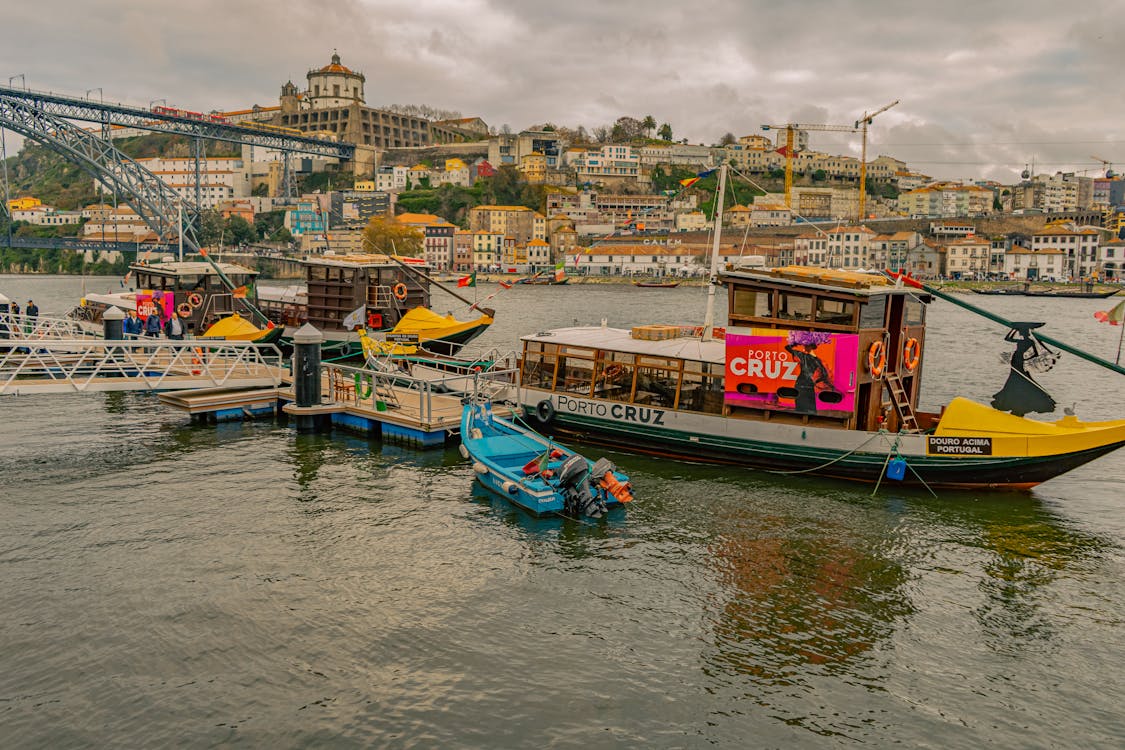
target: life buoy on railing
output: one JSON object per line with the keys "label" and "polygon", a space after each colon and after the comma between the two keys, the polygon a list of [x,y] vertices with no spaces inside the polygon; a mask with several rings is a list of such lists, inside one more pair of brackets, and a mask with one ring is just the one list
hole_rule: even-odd
{"label": "life buoy on railing", "polygon": [[199,307],[203,302],[203,298],[201,294],[194,292],[188,296],[187,301],[191,308]]}
{"label": "life buoy on railing", "polygon": [[873,343],[869,348],[867,354],[867,367],[873,378],[877,379],[881,377],[886,367],[886,350],[882,340]]}
{"label": "life buoy on railing", "polygon": [[624,372],[624,366],[615,362],[605,366],[604,371],[603,371],[605,380],[610,381],[616,381]]}
{"label": "life buoy on railing", "polygon": [[911,337],[904,342],[903,353],[903,364],[908,371],[913,372],[918,366],[920,359],[920,342],[915,338]]}
{"label": "life buoy on railing", "polygon": [[182,318],[190,316],[193,310],[192,306],[186,302],[183,302],[178,305],[176,309],[178,314]]}
{"label": "life buoy on railing", "polygon": [[392,289],[392,293],[397,300],[405,300],[408,294],[408,290],[405,284],[399,281]]}
{"label": "life buoy on railing", "polygon": [[554,419],[555,413],[555,409],[552,403],[549,399],[544,399],[537,404],[535,411],[536,419],[543,425],[547,425]]}

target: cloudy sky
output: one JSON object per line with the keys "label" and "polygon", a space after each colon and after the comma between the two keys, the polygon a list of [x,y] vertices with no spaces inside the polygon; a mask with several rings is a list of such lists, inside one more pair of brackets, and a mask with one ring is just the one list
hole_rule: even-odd
{"label": "cloudy sky", "polygon": [[[980,177],[1010,181],[1032,160],[1039,172],[1086,170],[1091,176],[1103,171],[1094,155],[1125,171],[1125,119],[1121,100],[1125,57],[1125,12],[1119,0],[1050,1],[946,0],[938,3],[909,0],[644,0],[250,0],[39,0],[6,4],[0,15],[0,80],[23,73],[28,87],[78,94],[100,86],[105,99],[147,106],[152,99],[199,111],[276,104],[280,85],[290,79],[303,87],[306,70],[326,64],[335,47],[346,65],[365,73],[368,105],[423,104],[482,117],[489,125],[519,129],[544,122],[592,128],[626,115],[670,123],[676,138],[712,144],[725,133],[758,133],[761,123],[846,123],[897,98],[902,103],[876,119],[869,136],[869,155],[888,153],[937,178]],[[858,138],[813,133],[812,148],[859,155]]]}

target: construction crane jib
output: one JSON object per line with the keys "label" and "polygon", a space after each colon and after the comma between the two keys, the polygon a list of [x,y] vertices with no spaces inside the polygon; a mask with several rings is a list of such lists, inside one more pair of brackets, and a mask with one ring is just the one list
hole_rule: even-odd
{"label": "construction crane jib", "polygon": [[774,125],[764,124],[760,127],[763,131],[776,130],[786,130],[785,163],[785,204],[787,208],[792,208],[792,188],[793,176],[794,136],[796,132],[801,131],[854,132],[859,131],[859,123],[854,126],[818,124],[789,123],[784,125]]}
{"label": "construction crane jib", "polygon": [[867,145],[867,129],[874,117],[886,111],[900,103],[899,99],[890,103],[871,113],[865,113],[855,124],[855,129],[861,129],[862,137],[858,207],[858,216],[857,223],[862,224],[866,217],[866,181],[867,161],[866,157]]}

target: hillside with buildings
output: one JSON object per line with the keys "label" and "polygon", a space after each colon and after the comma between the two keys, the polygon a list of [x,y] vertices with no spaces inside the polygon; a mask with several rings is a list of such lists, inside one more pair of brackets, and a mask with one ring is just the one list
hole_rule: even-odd
{"label": "hillside with buildings", "polygon": [[[393,219],[416,229],[424,238],[425,257],[437,270],[536,272],[564,263],[583,273],[694,274],[713,216],[717,167],[727,164],[731,173],[725,210],[731,256],[760,258],[768,264],[796,262],[862,269],[897,261],[929,276],[1050,278],[1121,277],[1120,239],[1125,230],[1125,182],[1108,170],[1104,176],[1026,173],[1018,184],[935,180],[892,156],[878,155],[866,161],[813,148],[819,126],[771,126],[775,136],[725,134],[712,146],[672,140],[672,125],[626,116],[591,131],[546,123],[516,132],[423,105],[376,107],[367,104],[366,77],[333,54],[328,64],[307,70],[304,86],[283,82],[276,104],[208,114],[209,119],[349,142],[357,147],[354,159],[291,157],[262,148],[211,145],[197,164],[185,138],[112,128],[114,143],[186,200],[204,209],[199,233],[203,243],[275,241],[303,253],[362,249],[361,231],[372,219]],[[109,243],[159,241],[121,197],[106,191],[86,173],[43,148],[31,144],[9,160],[10,214],[18,237],[73,237]]]}

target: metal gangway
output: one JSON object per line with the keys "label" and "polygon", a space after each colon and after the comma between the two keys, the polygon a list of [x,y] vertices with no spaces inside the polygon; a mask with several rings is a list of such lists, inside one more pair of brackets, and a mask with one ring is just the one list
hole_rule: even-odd
{"label": "metal gangway", "polygon": [[9,312],[0,312],[0,338],[6,332],[10,338],[40,339],[76,339],[88,337],[101,337],[101,334],[84,328],[78,320],[68,317],[56,317],[44,316],[30,317],[22,314],[16,315]]}
{"label": "metal gangway", "polygon": [[275,346],[243,341],[142,339],[126,340],[39,338],[0,338],[0,395],[16,395],[113,391],[159,391],[210,388],[246,388],[279,387],[288,371],[282,352]]}

